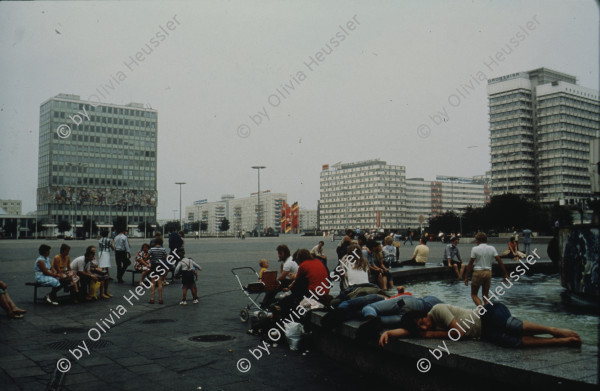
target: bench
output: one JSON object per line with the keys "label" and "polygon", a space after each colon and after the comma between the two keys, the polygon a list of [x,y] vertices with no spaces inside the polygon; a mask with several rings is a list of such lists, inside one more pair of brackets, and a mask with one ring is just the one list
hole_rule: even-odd
{"label": "bench", "polygon": [[129,269],[125,271],[132,274],[131,275],[131,286],[135,286],[135,275],[137,274],[141,274],[142,272],[135,269]]}
{"label": "bench", "polygon": [[[26,282],[25,285],[28,286],[32,286],[34,287],[33,300],[34,305],[37,304],[37,300],[44,301],[46,297],[37,299],[37,289],[40,288],[50,288],[52,287],[45,286],[40,284],[36,282]],[[65,295],[63,296],[60,297],[70,297],[70,295]]]}

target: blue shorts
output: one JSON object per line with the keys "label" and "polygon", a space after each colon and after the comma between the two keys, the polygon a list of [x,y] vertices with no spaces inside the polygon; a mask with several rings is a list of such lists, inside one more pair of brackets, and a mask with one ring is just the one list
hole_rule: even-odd
{"label": "blue shorts", "polygon": [[520,319],[512,317],[508,308],[499,302],[491,303],[484,305],[486,312],[481,318],[482,324],[482,339],[492,342],[497,345],[504,347],[508,347],[515,348],[521,346],[523,331],[523,323]]}

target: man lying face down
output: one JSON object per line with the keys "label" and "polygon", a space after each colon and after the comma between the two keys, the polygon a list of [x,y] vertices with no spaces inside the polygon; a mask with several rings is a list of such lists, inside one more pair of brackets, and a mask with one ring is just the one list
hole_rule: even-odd
{"label": "man lying face down", "polygon": [[[577,347],[581,345],[581,339],[578,334],[571,330],[545,326],[525,321],[512,317],[509,310],[500,302],[494,303],[490,302],[484,306],[479,306],[475,309],[471,310],[447,304],[436,304],[429,312],[413,311],[406,313],[402,318],[400,328],[384,332],[381,336],[379,342],[380,346],[385,346],[391,338],[400,338],[412,336],[426,338],[448,338],[454,341],[464,338],[480,339],[492,342],[499,346],[515,348],[529,346],[570,346]],[[549,334],[553,337],[536,337],[540,334]]]}

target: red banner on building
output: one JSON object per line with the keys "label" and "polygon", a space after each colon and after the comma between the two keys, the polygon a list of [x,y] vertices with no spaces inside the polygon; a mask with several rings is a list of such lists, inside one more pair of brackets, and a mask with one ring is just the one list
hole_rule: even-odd
{"label": "red banner on building", "polygon": [[290,206],[284,200],[281,210],[281,226],[280,228],[282,233],[297,233],[299,225],[299,209],[298,202],[296,202]]}

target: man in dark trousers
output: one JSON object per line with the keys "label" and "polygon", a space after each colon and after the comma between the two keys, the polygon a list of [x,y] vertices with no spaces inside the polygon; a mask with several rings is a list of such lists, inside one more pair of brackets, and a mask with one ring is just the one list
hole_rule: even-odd
{"label": "man in dark trousers", "polygon": [[[172,272],[172,277],[171,282],[175,281],[174,280],[174,270],[177,264],[177,261],[179,258],[176,253],[176,249],[183,249],[183,240],[175,228],[171,228],[169,235],[169,242],[170,254],[175,258],[175,264],[171,265],[169,270]],[[166,274],[165,279],[166,281]]]}
{"label": "man in dark trousers", "polygon": [[126,235],[127,230],[123,229],[120,234],[116,236],[114,240],[115,256],[117,267],[117,277],[118,283],[123,283],[123,276],[129,265],[131,264],[130,259],[130,248],[127,236]]}

